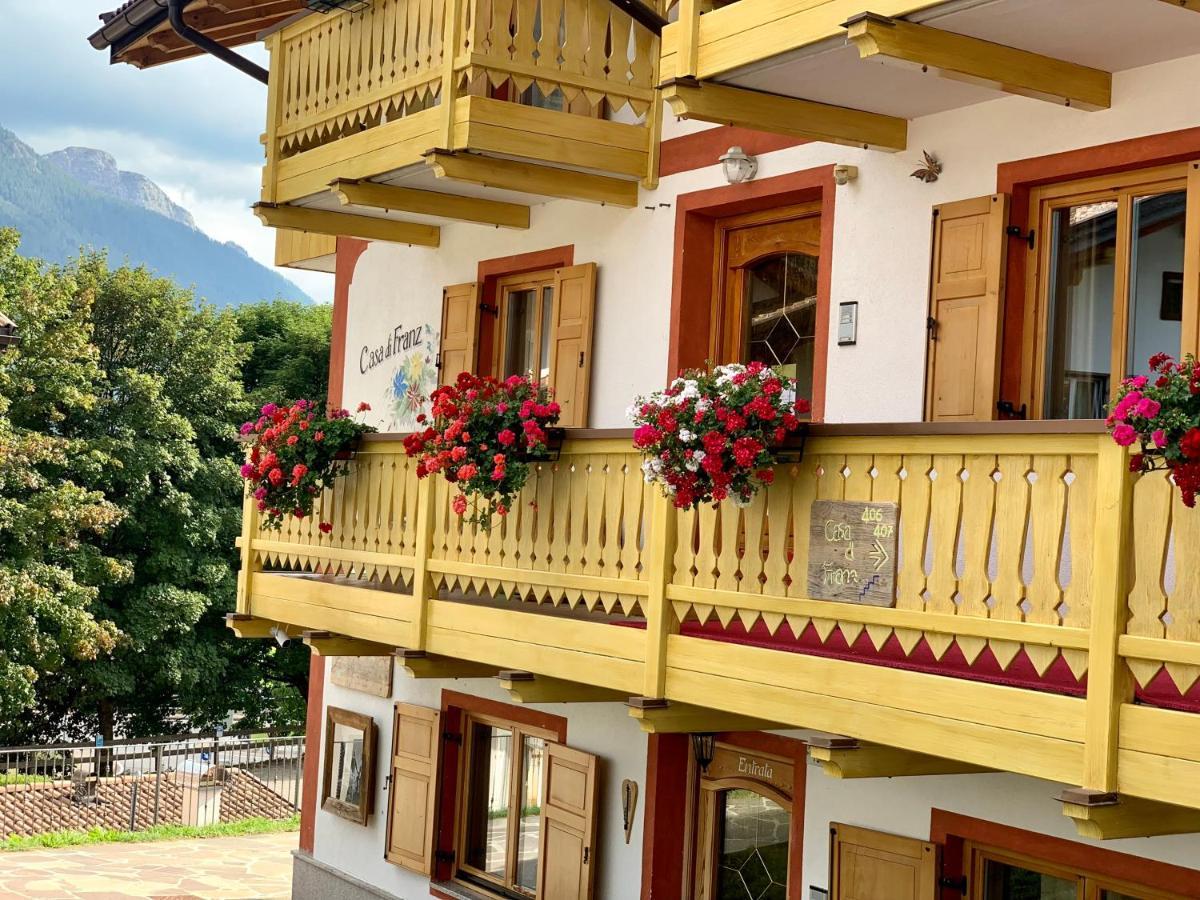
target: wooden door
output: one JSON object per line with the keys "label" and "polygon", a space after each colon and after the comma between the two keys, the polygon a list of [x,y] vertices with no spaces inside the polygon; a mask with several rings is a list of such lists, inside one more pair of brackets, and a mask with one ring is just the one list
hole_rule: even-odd
{"label": "wooden door", "polygon": [[477,352],[480,287],[479,283],[467,283],[444,288],[441,339],[438,361],[439,371],[439,381],[441,385],[453,384],[461,372],[475,372]]}
{"label": "wooden door", "polygon": [[559,744],[549,743],[546,747],[539,845],[538,896],[550,900],[587,900],[592,897],[594,877],[594,851],[597,805],[597,759],[593,756]]}
{"label": "wooden door", "polygon": [[996,417],[999,383],[1003,287],[1006,262],[1008,195],[999,194],[937,206],[934,211],[933,256],[930,296],[926,415],[929,421],[987,421]]}
{"label": "wooden door", "polygon": [[588,263],[556,270],[554,274],[553,307],[551,321],[549,380],[561,409],[559,425],[563,427],[580,428],[587,425],[596,283],[596,263]]}
{"label": "wooden door", "polygon": [[832,844],[831,853],[830,900],[937,900],[937,845],[918,840],[841,824],[832,824],[831,829]]}
{"label": "wooden door", "polygon": [[397,865],[428,876],[433,867],[435,814],[437,801],[436,780],[441,731],[441,714],[439,710],[398,703],[395,709],[389,793],[386,858]]}

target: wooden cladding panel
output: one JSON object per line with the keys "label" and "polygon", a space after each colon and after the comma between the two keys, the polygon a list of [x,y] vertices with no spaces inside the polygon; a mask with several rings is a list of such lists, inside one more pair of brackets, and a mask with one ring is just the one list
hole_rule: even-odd
{"label": "wooden cladding panel", "polygon": [[441,711],[397,702],[394,717],[386,859],[425,876],[432,872],[435,816],[438,798],[435,790],[441,737]]}
{"label": "wooden cladding panel", "polygon": [[560,744],[550,743],[546,745],[543,780],[544,805],[541,813],[538,883],[541,896],[563,900],[588,900],[592,895],[595,868],[593,847],[597,813],[597,759],[593,756]]}
{"label": "wooden cladding panel", "polygon": [[596,291],[596,264],[588,263],[556,270],[554,277],[554,303],[552,313],[552,339],[549,365],[556,398],[561,407],[559,425],[572,428],[587,427]]}
{"label": "wooden cladding panel", "polygon": [[479,308],[481,300],[481,285],[475,282],[445,287],[443,294],[443,313],[439,359],[439,384],[444,385],[453,384],[461,372],[474,372],[476,365],[479,323]]}
{"label": "wooden cladding panel", "polygon": [[918,840],[836,823],[831,828],[833,838],[831,884],[831,900],[930,900],[937,895],[937,854],[935,845]]}

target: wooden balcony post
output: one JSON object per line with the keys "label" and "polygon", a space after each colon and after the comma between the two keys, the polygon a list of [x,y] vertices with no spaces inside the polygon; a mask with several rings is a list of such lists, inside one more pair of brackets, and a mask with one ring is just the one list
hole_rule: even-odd
{"label": "wooden balcony post", "polygon": [[447,0],[445,5],[443,35],[444,39],[443,54],[443,66],[440,103],[443,117],[441,146],[448,150],[454,150],[455,110],[455,102],[457,98],[456,63],[458,54],[462,47],[463,41],[462,28],[464,4],[469,0]]}
{"label": "wooden balcony post", "polygon": [[1106,793],[1117,791],[1118,724],[1121,705],[1130,701],[1132,684],[1128,670],[1119,657],[1118,642],[1125,629],[1128,613],[1129,571],[1132,539],[1132,477],[1128,469],[1128,453],[1106,434],[1099,437],[1095,531],[1091,564],[1094,593],[1092,599],[1086,706],[1083,788]]}
{"label": "wooden balcony post", "polygon": [[280,33],[277,32],[266,38],[266,46],[270,55],[267,104],[266,130],[263,136],[265,155],[261,200],[265,202],[275,202],[277,194],[277,167],[279,158],[280,95],[282,90],[283,72],[285,61]]}
{"label": "wooden balcony post", "polygon": [[674,78],[695,78],[698,70],[699,22],[706,0],[680,0],[678,23],[679,30],[678,39],[677,63]]}
{"label": "wooden balcony post", "polygon": [[253,546],[253,542],[259,531],[259,514],[256,501],[250,489],[250,482],[244,484],[242,531],[237,541],[240,552],[240,567],[237,578],[237,587],[236,610],[238,614],[250,614],[252,591],[251,581],[257,558]]}
{"label": "wooden balcony post", "polygon": [[406,649],[422,652],[426,647],[426,634],[430,605],[436,601],[436,593],[429,575],[428,563],[432,552],[433,530],[437,492],[431,478],[418,480],[415,561],[412,588],[413,614],[411,639]]}
{"label": "wooden balcony post", "polygon": [[648,556],[646,560],[649,591],[644,611],[646,619],[646,653],[643,697],[662,698],[665,694],[666,660],[667,639],[677,628],[674,616],[666,598],[666,587],[672,580],[678,516],[670,500],[657,491],[653,494]]}

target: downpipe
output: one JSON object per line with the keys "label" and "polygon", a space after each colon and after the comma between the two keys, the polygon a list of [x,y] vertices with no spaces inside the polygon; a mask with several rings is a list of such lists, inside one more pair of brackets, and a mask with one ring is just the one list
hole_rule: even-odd
{"label": "downpipe", "polygon": [[269,83],[269,74],[267,70],[217,42],[201,32],[188,25],[184,19],[184,8],[188,0],[167,0],[168,21],[177,35],[202,51],[230,65],[264,84]]}

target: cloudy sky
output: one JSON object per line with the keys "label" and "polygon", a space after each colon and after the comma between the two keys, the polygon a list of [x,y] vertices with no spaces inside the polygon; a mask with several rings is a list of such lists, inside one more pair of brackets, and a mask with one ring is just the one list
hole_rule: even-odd
{"label": "cloudy sky", "polygon": [[[266,86],[216,60],[201,58],[141,71],[127,65],[109,65],[107,52],[93,50],[86,39],[99,26],[98,13],[118,6],[121,0],[0,0],[0,124],[42,153],[77,144],[111,152],[121,168],[146,174],[193,214],[201,228],[217,240],[234,240],[262,263],[272,265],[274,233],[262,225],[247,209],[259,196]],[[332,299],[333,276],[287,269],[280,271],[319,301]],[[259,45],[242,49],[265,66],[265,54]]]}

